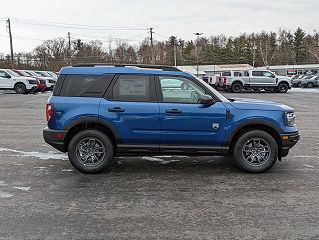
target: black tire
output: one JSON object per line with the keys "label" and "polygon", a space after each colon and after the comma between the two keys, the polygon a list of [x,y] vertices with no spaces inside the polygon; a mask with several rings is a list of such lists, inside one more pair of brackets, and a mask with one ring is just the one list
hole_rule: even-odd
{"label": "black tire", "polygon": [[[84,130],[75,135],[71,140],[68,149],[68,156],[71,163],[76,169],[82,172],[91,174],[103,172],[110,164],[113,158],[114,152],[114,147],[109,137],[103,133],[97,130]],[[81,161],[85,160],[81,157],[81,150],[83,150],[83,144],[85,145],[84,147],[88,148],[93,147],[93,145],[89,146],[84,144],[86,140],[89,145],[90,139],[95,139],[94,143],[94,151],[93,155],[87,153],[84,157],[88,156],[85,161],[87,161],[89,157],[92,163],[88,162],[86,164]],[[101,149],[101,147],[104,147],[104,153],[96,156],[95,149]],[[91,157],[94,156],[98,161],[95,164]],[[92,149],[87,151],[85,152],[92,151]],[[97,159],[99,157],[101,159]]]}
{"label": "black tire", "polygon": [[302,83],[300,81],[297,85],[297,87],[302,87]]}
{"label": "black tire", "polygon": [[[245,133],[239,138],[235,144],[233,152],[235,160],[239,167],[244,170],[251,173],[261,173],[266,171],[270,169],[275,163],[277,159],[278,153],[278,147],[277,143],[273,137],[265,131],[259,130],[252,130]],[[265,158],[261,164],[258,157],[263,156],[260,152],[260,147],[255,147],[259,150],[253,150],[252,155],[246,155],[246,148],[251,141],[253,141],[252,145],[256,144],[253,140],[260,139],[260,144],[263,143],[264,145],[268,144],[269,152],[265,154],[264,158]],[[257,163],[250,162],[246,159],[251,157],[257,161]],[[266,146],[263,151],[266,151]],[[253,155],[253,154],[257,154],[257,156]]]}
{"label": "black tire", "polygon": [[289,87],[287,83],[280,83],[278,86],[278,92],[281,93],[286,93],[288,91]]}
{"label": "black tire", "polygon": [[240,93],[241,92],[243,87],[241,83],[240,82],[236,82],[232,84],[231,88],[232,92],[236,93]]}
{"label": "black tire", "polygon": [[14,87],[15,92],[18,94],[23,94],[27,93],[27,90],[25,84],[21,83],[17,83]]}
{"label": "black tire", "polygon": [[306,86],[308,87],[306,88],[313,88],[314,86],[315,85],[311,82],[308,82]]}
{"label": "black tire", "polygon": [[224,87],[222,86],[217,85],[216,88],[218,91],[223,91],[224,89]]}

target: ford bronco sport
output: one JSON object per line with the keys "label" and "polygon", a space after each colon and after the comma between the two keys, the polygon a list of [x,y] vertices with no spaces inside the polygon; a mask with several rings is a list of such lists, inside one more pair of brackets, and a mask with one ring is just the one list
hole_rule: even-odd
{"label": "ford bronco sport", "polygon": [[289,149],[295,145],[299,139],[298,129],[295,124],[295,116],[294,109],[284,105],[267,101],[243,99],[227,99],[203,81],[188,73],[183,72],[174,67],[167,66],[88,64],[62,68],[53,93],[46,106],[46,114],[48,126],[43,132],[45,141],[62,152],[68,152],[69,160],[74,167],[84,173],[99,173],[108,167],[115,156],[164,154],[171,155],[232,155],[240,168],[246,171],[256,173],[263,172],[271,168],[277,160],[288,155]]}

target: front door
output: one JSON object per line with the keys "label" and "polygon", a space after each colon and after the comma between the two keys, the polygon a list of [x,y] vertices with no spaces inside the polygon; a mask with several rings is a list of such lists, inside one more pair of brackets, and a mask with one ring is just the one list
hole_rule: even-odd
{"label": "front door", "polygon": [[127,152],[159,151],[160,135],[159,110],[159,106],[156,100],[155,91],[154,80],[153,76],[145,75],[137,75],[127,74],[116,76],[108,90],[107,97],[100,102],[99,112],[100,120],[108,122],[117,129],[120,140],[117,150]]}
{"label": "front door", "polygon": [[0,73],[0,88],[12,88],[12,80],[9,74],[4,71],[1,70]]}
{"label": "front door", "polygon": [[172,151],[181,150],[181,152],[186,149],[189,151],[193,150],[199,152],[201,148],[204,151],[208,149],[220,149],[225,133],[226,109],[222,102],[216,102],[212,105],[208,106],[198,103],[201,96],[208,93],[203,87],[191,79],[174,76],[161,76],[156,78],[160,112],[161,136],[161,151]]}

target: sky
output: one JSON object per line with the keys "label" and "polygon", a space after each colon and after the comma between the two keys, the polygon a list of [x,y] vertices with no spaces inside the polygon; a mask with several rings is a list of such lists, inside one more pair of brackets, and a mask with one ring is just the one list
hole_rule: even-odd
{"label": "sky", "polygon": [[104,47],[108,48],[111,40],[111,46],[115,46],[116,41],[126,41],[132,44],[137,44],[150,35],[148,28],[154,27],[154,40],[163,40],[172,35],[188,40],[195,39],[194,32],[199,32],[206,36],[223,34],[227,36],[237,36],[242,33],[248,33],[266,31],[277,31],[281,28],[293,30],[300,26],[309,33],[319,28],[318,0],[217,0],[107,0],[30,0],[26,1],[16,0],[1,0],[0,27],[0,54],[8,54],[10,50],[6,19],[10,18],[12,31],[14,52],[29,52],[45,40],[60,37],[68,38],[66,33],[70,32],[71,39],[82,39],[83,41],[98,40],[102,41]]}

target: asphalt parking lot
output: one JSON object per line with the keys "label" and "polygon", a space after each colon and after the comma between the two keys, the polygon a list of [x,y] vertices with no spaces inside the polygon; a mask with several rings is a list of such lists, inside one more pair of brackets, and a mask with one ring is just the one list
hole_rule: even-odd
{"label": "asphalt parking lot", "polygon": [[286,158],[279,162],[267,173],[257,175],[244,173],[236,167],[231,158],[221,157],[186,157],[182,156],[162,157],[140,157],[115,159],[109,171],[96,175],[85,175],[73,169],[66,157],[43,142],[42,130],[45,126],[44,105],[50,93],[30,95],[18,95],[0,91],[0,209],[1,213],[0,226],[0,239],[319,239],[319,89],[304,89],[291,91],[286,94],[266,93],[258,93],[224,94],[228,97],[245,97],[263,99],[281,102],[295,108],[297,115],[297,122],[302,138]]}

